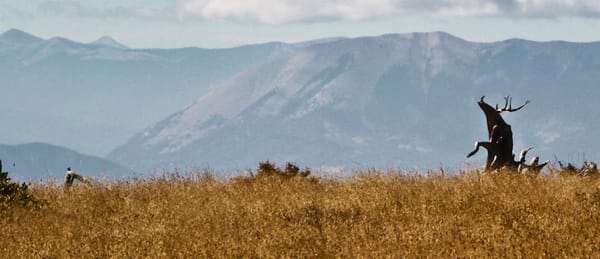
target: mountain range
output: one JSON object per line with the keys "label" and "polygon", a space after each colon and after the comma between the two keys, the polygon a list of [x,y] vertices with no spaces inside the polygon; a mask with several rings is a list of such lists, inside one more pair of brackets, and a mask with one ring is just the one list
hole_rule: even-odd
{"label": "mountain range", "polygon": [[90,43],[82,43],[59,37],[44,39],[13,29],[0,34],[0,78],[2,86],[2,98],[0,102],[0,117],[6,121],[0,131],[0,143],[15,144],[36,141],[69,147],[88,154],[103,156],[137,132],[179,110],[207,91],[211,86],[241,71],[278,55],[292,50],[295,46],[278,43],[269,43],[225,49],[182,48],[178,49],[131,49],[106,36]]}
{"label": "mountain range", "polygon": [[113,178],[131,176],[135,173],[127,168],[105,159],[82,154],[70,149],[62,147],[41,143],[29,143],[18,145],[0,145],[0,159],[3,163],[3,171],[8,171],[11,178],[18,179],[22,181],[29,180],[37,181],[42,180],[54,179],[58,181],[62,181],[67,167],[71,167],[71,169],[80,174],[85,176],[99,179],[104,177]]}
{"label": "mountain range", "polygon": [[0,143],[40,141],[64,145],[94,155],[109,154],[105,157],[138,172],[145,172],[157,168],[205,167],[229,169],[254,168],[259,161],[296,162],[301,166],[324,167],[430,168],[439,166],[456,168],[481,164],[484,155],[465,160],[475,141],[487,139],[485,119],[476,102],[483,95],[489,103],[504,105],[504,96],[511,95],[516,106],[528,99],[532,102],[518,112],[503,114],[513,130],[516,152],[523,148],[534,147],[530,154],[546,159],[572,160],[579,156],[594,160],[600,159],[600,138],[593,131],[600,125],[600,110],[595,106],[600,93],[600,42],[578,43],[557,41],[539,42],[517,39],[485,43],[467,41],[443,32],[393,34],[371,37],[325,39],[295,44],[269,43],[226,49],[132,49],[108,37],[86,44],[58,38],[44,40],[17,30],[12,30],[0,35],[0,76],[7,93],[0,102],[0,116],[5,119],[0,131]]}
{"label": "mountain range", "polygon": [[591,158],[600,158],[600,140],[594,130],[600,126],[600,110],[595,106],[600,93],[600,43],[538,42],[516,39],[490,43],[470,42],[442,32],[387,35],[338,40],[311,45],[250,68],[219,84],[189,106],[141,132],[110,154],[109,158],[142,170],[159,166],[169,167],[183,165],[235,168],[249,168],[261,160],[294,161],[313,166],[336,166],[426,168],[441,166],[462,167],[474,141],[487,139],[484,116],[475,103],[484,94],[489,102],[504,104],[504,95],[512,95],[515,102],[533,101],[526,108],[513,114],[506,114],[507,121],[514,124],[515,148],[535,147],[533,152],[545,159],[572,157],[577,154],[584,154]]}

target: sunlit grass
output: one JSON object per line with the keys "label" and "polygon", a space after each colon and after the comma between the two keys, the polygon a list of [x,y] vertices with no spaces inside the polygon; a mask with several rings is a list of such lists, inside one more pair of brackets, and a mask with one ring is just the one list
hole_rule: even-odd
{"label": "sunlit grass", "polygon": [[571,175],[550,174],[526,176],[509,173],[491,174],[469,171],[450,176],[434,173],[422,176],[391,172],[382,173],[370,172],[343,179],[324,179],[312,180],[301,177],[286,178],[274,176],[218,180],[203,173],[184,176],[167,176],[141,180],[105,183],[92,187],[77,186],[66,192],[61,185],[47,184],[30,186],[34,195],[45,202],[41,209],[13,207],[0,213],[0,254],[7,257],[150,257],[373,257],[512,257],[588,257],[600,254],[600,178]]}

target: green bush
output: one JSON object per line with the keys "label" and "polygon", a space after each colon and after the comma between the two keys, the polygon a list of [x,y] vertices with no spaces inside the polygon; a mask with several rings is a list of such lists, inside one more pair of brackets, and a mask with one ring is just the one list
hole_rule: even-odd
{"label": "green bush", "polygon": [[15,204],[23,206],[29,206],[27,205],[37,204],[36,199],[29,193],[27,184],[23,183],[20,185],[16,183],[11,182],[11,180],[8,176],[8,172],[2,172],[2,162],[0,159],[0,210],[4,210]]}

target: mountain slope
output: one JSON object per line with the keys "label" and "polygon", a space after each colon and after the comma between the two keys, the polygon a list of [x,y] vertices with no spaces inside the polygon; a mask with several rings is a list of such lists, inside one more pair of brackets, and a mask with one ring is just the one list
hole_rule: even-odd
{"label": "mountain slope", "polygon": [[91,154],[104,155],[140,130],[178,110],[204,93],[213,85],[232,76],[241,71],[292,50],[294,46],[278,43],[270,43],[223,49],[182,48],[178,49],[129,49],[121,47],[114,40],[106,38],[89,44],[85,44],[58,37],[45,40],[18,30],[10,30],[0,35],[0,79],[2,83],[2,97],[0,101],[0,118],[11,118],[0,130],[0,142],[11,144],[39,141],[63,145]]}
{"label": "mountain slope", "polygon": [[12,29],[5,32],[0,35],[0,45],[7,47],[18,47],[18,46],[34,44],[41,42],[43,39],[19,30]]}
{"label": "mountain slope", "polygon": [[128,47],[118,42],[114,39],[109,36],[104,36],[90,43],[90,45],[94,45],[99,46],[111,48],[122,49],[128,49]]}
{"label": "mountain slope", "polygon": [[31,143],[29,144],[17,145],[13,146],[7,145],[0,145],[0,160],[2,160],[5,171],[9,172],[11,178],[17,178],[21,180],[47,180],[53,178],[62,181],[67,167],[70,167],[77,172],[85,176],[100,178],[103,177],[111,177],[130,176],[134,173],[130,170],[113,162],[97,157],[81,154],[69,149],[57,146],[41,143]]}
{"label": "mountain slope", "polygon": [[600,80],[600,43],[534,42],[522,40],[510,40],[492,43],[468,42],[445,33],[436,32],[393,35],[340,40],[315,44],[247,70],[220,84],[188,107],[140,133],[112,152],[109,157],[139,170],[186,165],[234,168],[253,167],[257,161],[269,159],[277,161],[289,160],[313,166],[327,165],[395,167],[417,167],[458,166],[462,164],[474,141],[486,139],[484,116],[475,103],[484,94],[490,103],[501,103],[505,94],[513,94],[515,103],[530,99],[532,103],[517,113],[504,115],[513,126],[516,149],[534,146],[533,154],[541,154],[544,160],[556,155],[565,159],[582,151],[590,158],[600,158],[598,148],[600,139],[592,132],[599,124],[600,110],[593,106],[600,93],[597,84]]}

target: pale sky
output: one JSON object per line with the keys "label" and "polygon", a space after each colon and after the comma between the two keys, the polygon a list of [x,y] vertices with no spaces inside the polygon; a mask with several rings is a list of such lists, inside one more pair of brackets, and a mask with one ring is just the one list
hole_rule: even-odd
{"label": "pale sky", "polygon": [[169,48],[193,46],[199,47],[218,48],[270,41],[296,42],[327,37],[352,37],[378,35],[389,33],[444,31],[468,40],[489,42],[513,38],[521,38],[541,41],[558,40],[582,42],[600,41],[600,0],[384,0],[25,0],[0,0],[0,32],[13,28],[22,30],[44,38],[60,36],[83,42],[90,42],[107,34],[131,48]]}

